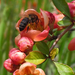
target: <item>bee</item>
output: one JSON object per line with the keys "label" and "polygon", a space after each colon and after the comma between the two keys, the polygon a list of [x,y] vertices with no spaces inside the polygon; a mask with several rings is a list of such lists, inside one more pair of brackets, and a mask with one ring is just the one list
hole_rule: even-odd
{"label": "bee", "polygon": [[[19,30],[22,31],[23,31],[28,24],[33,23],[37,23],[38,21],[39,20],[37,15],[33,14],[29,14],[29,17],[25,17],[24,20],[23,18],[19,26]],[[27,31],[29,28],[30,27],[27,27]]]}

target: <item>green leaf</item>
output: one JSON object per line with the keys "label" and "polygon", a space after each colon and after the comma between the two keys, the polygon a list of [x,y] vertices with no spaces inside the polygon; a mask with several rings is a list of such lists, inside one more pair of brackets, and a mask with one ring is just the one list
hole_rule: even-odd
{"label": "green leaf", "polygon": [[61,26],[68,26],[72,24],[72,23],[68,17],[64,17],[61,21],[58,22],[58,25]]}
{"label": "green leaf", "polygon": [[31,52],[26,56],[25,61],[32,63],[36,65],[43,63],[46,59],[46,56],[40,52],[38,51],[33,51]]}
{"label": "green leaf", "polygon": [[72,2],[74,0],[65,0],[68,2]]}
{"label": "green leaf", "polygon": [[49,48],[45,42],[42,41],[40,42],[35,43],[35,44],[39,51],[40,51],[44,54],[50,55],[49,54]]}
{"label": "green leaf", "polygon": [[54,61],[55,66],[56,66],[58,71],[60,75],[74,75],[74,73],[72,69],[72,68],[67,65],[61,63],[55,62]]}
{"label": "green leaf", "polygon": [[54,59],[58,53],[59,51],[59,49],[58,48],[54,48],[50,53],[50,57],[53,61]]}
{"label": "green leaf", "polygon": [[69,8],[65,0],[52,0],[57,9],[59,10],[64,14],[70,18],[71,17],[70,14]]}

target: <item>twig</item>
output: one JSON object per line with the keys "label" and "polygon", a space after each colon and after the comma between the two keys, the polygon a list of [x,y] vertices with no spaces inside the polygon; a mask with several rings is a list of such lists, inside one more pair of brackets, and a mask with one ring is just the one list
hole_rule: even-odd
{"label": "twig", "polygon": [[49,52],[53,49],[60,39],[64,34],[72,28],[74,24],[73,24],[69,26],[59,35],[58,36],[57,38],[49,50]]}
{"label": "twig", "polygon": [[48,41],[51,41],[57,39],[58,36],[54,36],[54,35],[51,37],[50,38]]}
{"label": "twig", "polygon": [[75,28],[71,29],[68,31],[75,31]]}

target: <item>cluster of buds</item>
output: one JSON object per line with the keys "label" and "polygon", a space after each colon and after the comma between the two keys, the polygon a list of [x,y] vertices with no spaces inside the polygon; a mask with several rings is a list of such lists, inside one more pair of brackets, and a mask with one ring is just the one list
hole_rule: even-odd
{"label": "cluster of buds", "polygon": [[47,38],[48,35],[51,28],[50,29],[51,24],[53,28],[55,26],[53,26],[55,19],[55,18],[53,14],[49,12],[45,11],[44,12],[41,8],[40,11],[40,13],[37,12],[33,9],[29,9],[25,11],[23,17],[18,21],[16,25],[16,29],[19,31],[19,35],[15,37],[15,44],[16,44],[18,48],[14,48],[9,51],[9,57],[6,61],[5,59],[4,66],[6,69],[8,71],[13,73],[13,75],[45,75],[44,71],[42,69],[38,68],[35,67],[37,66],[33,64],[25,61],[26,55],[28,55],[30,51],[32,51],[34,43],[34,42],[39,41],[41,41]]}
{"label": "cluster of buds", "polygon": [[9,53],[9,59],[5,60],[4,65],[4,67],[8,70],[6,71],[13,72],[17,69],[19,68],[20,64],[22,64],[23,63],[26,56],[27,55],[16,48],[14,48],[10,50]]}

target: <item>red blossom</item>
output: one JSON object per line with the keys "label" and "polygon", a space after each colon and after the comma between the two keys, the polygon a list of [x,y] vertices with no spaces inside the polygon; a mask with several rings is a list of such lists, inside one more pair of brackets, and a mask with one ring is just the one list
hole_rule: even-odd
{"label": "red blossom", "polygon": [[[46,11],[40,10],[41,14],[40,14],[36,11],[33,9],[29,9],[25,11],[24,16],[24,17],[20,19],[17,23],[16,26],[17,31],[18,30],[21,35],[21,37],[28,37],[35,41],[41,41],[45,39],[46,39],[46,38],[48,35],[50,29],[48,25],[49,23],[49,18],[45,12]],[[29,30],[27,30],[26,26],[25,29],[22,31],[19,30],[19,27],[20,23],[25,16],[28,16],[30,14],[34,14],[38,16],[39,21],[36,25],[36,23],[32,25],[31,23],[30,26]],[[39,37],[38,38],[38,36],[39,36]]]}

